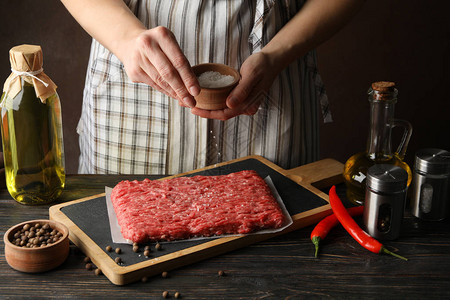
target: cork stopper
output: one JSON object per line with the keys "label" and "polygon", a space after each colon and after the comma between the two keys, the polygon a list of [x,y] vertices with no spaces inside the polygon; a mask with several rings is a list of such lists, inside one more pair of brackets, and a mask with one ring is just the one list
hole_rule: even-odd
{"label": "cork stopper", "polygon": [[371,91],[369,91],[369,93],[373,98],[375,100],[383,100],[388,101],[390,100],[395,101],[397,96],[397,91],[396,86],[394,82],[386,81],[380,81],[372,83],[371,87]]}
{"label": "cork stopper", "polygon": [[3,91],[7,94],[9,98],[13,98],[21,91],[22,87],[21,79],[33,85],[36,93],[36,97],[40,98],[41,102],[45,103],[47,98],[55,94],[57,86],[43,71],[42,67],[43,65],[43,53],[41,47],[38,45],[29,45],[25,44],[11,48],[9,52],[12,72],[4,84]]}
{"label": "cork stopper", "polygon": [[372,83],[372,89],[376,91],[384,93],[389,92],[393,92],[395,88],[395,84],[394,82],[384,81],[378,81],[380,82],[376,82]]}

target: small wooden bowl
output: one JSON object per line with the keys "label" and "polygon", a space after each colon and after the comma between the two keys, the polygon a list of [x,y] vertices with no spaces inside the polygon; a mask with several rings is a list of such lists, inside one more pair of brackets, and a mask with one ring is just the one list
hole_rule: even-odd
{"label": "small wooden bowl", "polygon": [[[50,220],[31,220],[16,225],[10,228],[4,235],[5,253],[6,260],[11,267],[21,272],[32,273],[42,272],[50,270],[62,264],[68,256],[69,252],[69,231],[66,226],[58,222]],[[48,224],[53,229],[55,229],[64,235],[56,242],[46,246],[35,248],[29,248],[16,246],[12,242],[15,233],[19,230],[26,224],[34,225],[35,223]]]}
{"label": "small wooden bowl", "polygon": [[233,68],[223,64],[213,63],[206,63],[202,64],[196,65],[192,67],[194,72],[197,77],[205,72],[210,71],[218,72],[223,75],[229,75],[234,77],[234,81],[230,84],[222,87],[214,88],[208,88],[202,87],[199,95],[195,97],[196,103],[197,101],[196,107],[207,110],[218,110],[223,109],[227,107],[226,102],[227,97],[231,91],[237,84],[240,78],[239,72]]}

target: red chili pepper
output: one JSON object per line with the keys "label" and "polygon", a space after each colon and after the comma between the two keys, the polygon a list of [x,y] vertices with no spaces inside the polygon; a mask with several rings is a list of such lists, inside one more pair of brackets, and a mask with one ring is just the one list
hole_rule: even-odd
{"label": "red chili pepper", "polygon": [[383,245],[360,228],[358,225],[349,214],[342,203],[337,194],[335,186],[332,186],[329,193],[329,198],[332,209],[334,213],[339,221],[351,236],[362,246],[370,251],[378,254],[383,253],[391,255],[402,259],[407,261],[407,259],[401,256],[386,249]]}
{"label": "red chili pepper", "polygon": [[[319,256],[318,255],[319,245],[320,241],[324,239],[332,228],[336,226],[339,222],[335,214],[331,214],[322,220],[316,225],[311,234],[311,240],[315,246],[315,257]],[[348,213],[352,216],[362,215],[364,207],[362,206],[358,206],[347,209]]]}

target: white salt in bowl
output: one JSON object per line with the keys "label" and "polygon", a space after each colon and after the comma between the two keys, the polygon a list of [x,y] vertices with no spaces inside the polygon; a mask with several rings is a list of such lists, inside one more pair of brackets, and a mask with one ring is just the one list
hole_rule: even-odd
{"label": "white salt in bowl", "polygon": [[193,70],[199,81],[201,88],[200,94],[195,97],[196,103],[196,107],[207,110],[218,110],[226,108],[226,99],[234,87],[238,84],[240,77],[239,72],[233,68],[223,64],[213,63],[206,63],[193,66]]}

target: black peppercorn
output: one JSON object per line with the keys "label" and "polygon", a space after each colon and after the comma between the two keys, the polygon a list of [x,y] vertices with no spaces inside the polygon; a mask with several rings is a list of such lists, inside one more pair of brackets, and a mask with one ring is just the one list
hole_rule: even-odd
{"label": "black peppercorn", "polygon": [[155,246],[156,251],[157,250],[161,250],[162,248],[161,244],[157,243]]}
{"label": "black peppercorn", "polygon": [[17,246],[26,247],[32,248],[45,246],[48,244],[56,243],[62,238],[63,234],[55,229],[53,229],[47,224],[41,227],[39,223],[33,225],[27,224],[24,225],[14,233],[13,237],[12,243]]}

